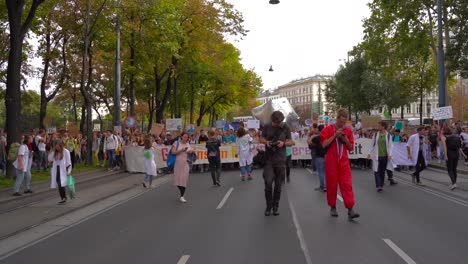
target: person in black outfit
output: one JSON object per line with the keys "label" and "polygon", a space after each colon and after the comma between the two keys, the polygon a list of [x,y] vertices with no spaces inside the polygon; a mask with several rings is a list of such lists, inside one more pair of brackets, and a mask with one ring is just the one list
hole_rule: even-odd
{"label": "person in black outfit", "polygon": [[[286,166],[286,146],[292,146],[291,133],[290,129],[287,124],[283,123],[285,118],[282,112],[278,111],[274,111],[271,116],[271,123],[264,126],[260,143],[265,144],[266,148],[265,157],[265,163],[263,175],[265,186],[265,195],[267,207],[264,214],[267,216],[271,215],[271,211],[273,210],[273,215],[279,215],[278,211],[282,184],[285,178]],[[274,190],[273,187],[273,182],[274,184]]]}
{"label": "person in black outfit", "polygon": [[459,153],[462,147],[461,140],[458,134],[453,134],[452,129],[447,126],[444,130],[445,140],[443,140],[445,156],[447,169],[452,184],[448,187],[452,190],[458,187],[456,183],[457,181],[457,169],[459,157]]}
{"label": "person in black outfit", "polygon": [[324,129],[324,125],[319,125],[318,128],[319,134],[314,136],[311,138],[311,142],[313,145],[315,149],[315,165],[317,169],[320,183],[319,187],[315,188],[315,190],[319,191],[326,192],[325,170],[325,158],[326,150],[325,150],[320,142],[320,132]]}
{"label": "person in black outfit", "polygon": [[208,139],[206,143],[207,153],[211,175],[213,181],[213,185],[218,187],[221,186],[220,183],[221,166],[220,149],[221,143],[215,136],[215,132],[213,131],[209,131],[208,135]]}

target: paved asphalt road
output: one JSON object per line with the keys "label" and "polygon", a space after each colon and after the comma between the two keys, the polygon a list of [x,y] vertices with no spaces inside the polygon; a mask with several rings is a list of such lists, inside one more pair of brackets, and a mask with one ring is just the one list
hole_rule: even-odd
{"label": "paved asphalt road", "polygon": [[[261,170],[255,171],[253,182],[240,182],[237,171],[223,172],[222,188],[212,187],[208,173],[191,175],[186,197],[189,203],[181,204],[178,200],[177,190],[170,184],[166,184],[113,209],[47,239],[3,260],[2,263],[81,264],[85,263],[140,264],[256,264],[367,263],[371,264],[402,263],[468,263],[468,202],[451,199],[447,196],[405,183],[402,178],[397,186],[387,186],[382,194],[375,192],[373,178],[369,171],[354,171],[354,186],[357,204],[355,208],[362,215],[356,222],[348,222],[342,202],[338,202],[339,218],[329,218],[325,194],[313,190],[318,184],[318,178],[307,170],[298,168],[292,171],[292,182],[286,185],[280,205],[281,216],[263,217],[264,206],[263,185]],[[230,195],[219,210],[220,203],[229,191]]]}

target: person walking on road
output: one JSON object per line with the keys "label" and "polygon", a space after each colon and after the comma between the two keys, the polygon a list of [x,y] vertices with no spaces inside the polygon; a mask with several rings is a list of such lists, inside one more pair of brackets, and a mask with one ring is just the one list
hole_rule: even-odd
{"label": "person walking on road", "polygon": [[325,166],[327,193],[327,200],[330,207],[330,215],[333,217],[338,217],[336,206],[338,184],[339,184],[345,206],[348,210],[348,219],[352,220],[361,216],[353,210],[355,203],[352,185],[352,177],[348,154],[348,151],[352,151],[354,147],[354,141],[352,129],[346,126],[345,127],[348,116],[348,112],[344,108],[337,111],[336,125],[330,125],[323,129],[320,136],[320,140],[323,147],[328,149],[325,158]]}
{"label": "person walking on road", "polygon": [[49,154],[48,161],[52,162],[51,171],[51,188],[55,189],[58,187],[59,192],[61,200],[58,204],[65,204],[67,200],[66,192],[65,187],[67,186],[68,178],[67,176],[71,174],[72,167],[72,163],[70,153],[64,146],[60,141],[55,147],[53,151]]}
{"label": "person walking on road", "polygon": [[214,131],[209,131],[208,134],[208,139],[206,143],[207,153],[211,175],[213,183],[213,186],[221,186],[220,184],[221,166],[221,158],[220,151],[221,141],[217,139]]}
{"label": "person walking on road", "polygon": [[243,181],[247,178],[249,181],[252,180],[252,175],[251,177],[253,158],[252,149],[253,145],[252,144],[253,140],[249,133],[242,127],[239,127],[237,134],[237,139],[235,142],[236,146],[236,150],[239,158],[239,163],[241,180]]}
{"label": "person walking on road", "polygon": [[25,180],[26,189],[25,194],[29,193],[33,193],[30,187],[31,177],[31,161],[32,161],[29,157],[31,156],[31,152],[28,146],[32,141],[32,137],[28,135],[25,135],[23,141],[18,150],[17,157],[13,164],[16,170],[16,181],[14,187],[14,191],[13,196],[21,196],[20,191],[21,183]]}
{"label": "person walking on road", "polygon": [[[271,123],[264,126],[260,140],[260,143],[265,144],[266,148],[265,155],[265,162],[263,176],[265,184],[265,195],[267,207],[264,213],[266,216],[270,216],[272,209],[275,216],[279,215],[279,211],[278,211],[282,185],[285,179],[286,159],[286,147],[292,145],[290,128],[287,124],[283,122],[285,118],[282,112],[278,111],[274,111],[271,116]],[[274,184],[274,190],[273,187],[273,182]]]}
{"label": "person walking on road", "polygon": [[116,150],[118,146],[118,141],[117,137],[113,134],[112,130],[108,130],[105,138],[104,145],[104,153],[106,153],[106,156],[108,160],[108,170],[111,171],[115,169],[117,169],[116,158]]}
{"label": "person walking on road", "polygon": [[385,173],[387,172],[389,175],[390,181],[392,185],[395,184],[392,176],[390,179],[390,175],[394,176],[393,175],[392,151],[393,147],[393,142],[391,136],[387,131],[387,123],[383,121],[377,123],[377,128],[378,132],[374,134],[372,142],[373,142],[372,146],[368,155],[368,159],[372,159],[372,164],[375,178],[376,186],[378,192],[382,192],[385,179]]}
{"label": "person walking on road", "polygon": [[427,167],[426,160],[424,153],[424,139],[425,141],[424,134],[425,132],[423,127],[419,127],[416,134],[410,136],[407,143],[408,159],[412,161],[414,167],[416,167],[416,171],[412,175],[412,181],[418,185],[422,185],[420,178],[420,173]]}
{"label": "person walking on road", "polygon": [[446,127],[444,131],[445,139],[443,142],[444,146],[444,150],[446,161],[447,170],[451,181],[451,185],[449,185],[449,189],[454,190],[457,186],[457,169],[459,157],[459,153],[461,152],[462,142],[458,134],[454,134],[451,128]]}
{"label": "person walking on road", "polygon": [[185,204],[187,201],[184,196],[186,190],[189,177],[190,168],[187,154],[193,152],[192,148],[188,142],[190,136],[185,132],[183,132],[180,137],[180,140],[177,140],[173,145],[171,151],[173,155],[176,155],[176,160],[174,168],[174,183],[178,188],[180,192],[180,201]]}
{"label": "person walking on road", "polygon": [[323,129],[324,129],[324,125],[319,125],[318,128],[318,134],[313,136],[310,141],[310,144],[314,147],[315,153],[315,157],[314,159],[316,168],[318,173],[320,184],[320,186],[314,190],[325,192],[326,192],[326,188],[325,177],[326,179],[325,170],[325,157],[326,151],[323,147],[320,142],[320,134]]}
{"label": "person walking on road", "polygon": [[146,187],[151,188],[152,184],[153,178],[157,176],[157,168],[155,160],[155,151],[152,146],[152,141],[148,138],[145,139],[144,153],[145,163],[145,168],[146,174],[144,180],[142,184],[145,189]]}

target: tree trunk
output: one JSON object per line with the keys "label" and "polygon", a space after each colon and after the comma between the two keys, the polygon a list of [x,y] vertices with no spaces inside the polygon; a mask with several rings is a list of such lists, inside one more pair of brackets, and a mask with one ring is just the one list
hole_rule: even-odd
{"label": "tree trunk", "polygon": [[172,57],[173,73],[173,77],[174,83],[173,87],[174,93],[174,110],[175,118],[180,118],[181,116],[179,103],[178,99],[177,82],[177,73],[178,59],[174,56]]}
{"label": "tree trunk", "polygon": [[47,91],[47,82],[49,74],[50,59],[51,53],[51,35],[50,31],[48,31],[45,36],[46,42],[46,51],[44,57],[44,66],[42,78],[41,82],[40,91],[41,98],[39,127],[42,129],[46,128],[44,123],[45,115],[46,117],[47,105],[48,101],[47,100],[46,89]]}
{"label": "tree trunk", "polygon": [[72,99],[73,101],[73,109],[74,119],[75,125],[78,121],[77,104],[76,91],[76,86],[74,86],[73,89]]}
{"label": "tree trunk", "polygon": [[195,97],[194,93],[193,72],[191,75],[191,88],[190,105],[190,124],[193,124],[194,120],[194,110],[195,112],[194,97]]}
{"label": "tree trunk", "polygon": [[172,89],[172,84],[171,75],[169,75],[167,79],[166,85],[167,85],[165,93],[163,99],[160,104],[160,108],[158,108],[156,117],[157,117],[156,121],[157,123],[161,123],[164,118],[164,111],[169,99],[170,93]]}
{"label": "tree trunk", "polygon": [[81,108],[81,112],[80,127],[80,132],[83,133],[85,132],[85,127],[86,115],[87,115],[86,111],[86,107],[85,103],[83,103]]}
{"label": "tree trunk", "polygon": [[129,93],[130,111],[130,115],[133,116],[135,115],[135,97],[134,76],[135,56],[135,33],[136,32],[132,31],[130,37],[131,37],[130,50],[130,62],[131,70],[129,84]]}
{"label": "tree trunk", "polygon": [[424,125],[423,124],[423,89],[421,86],[420,95],[420,106],[419,104],[420,108],[420,126]]}
{"label": "tree trunk", "polygon": [[401,106],[401,119],[404,120],[404,106]]}
{"label": "tree trunk", "polygon": [[[92,131],[91,127],[92,119],[92,112],[91,106],[92,100],[90,95],[85,86],[86,73],[88,53],[88,50],[90,46],[90,0],[86,1],[87,8],[86,6],[84,41],[82,57],[82,68],[80,84],[80,91],[83,97],[84,101],[84,106],[85,110],[88,114],[86,117],[86,125],[87,123],[86,131],[87,139],[88,137],[87,144],[87,148],[90,150],[92,147]],[[92,165],[92,152],[88,150],[86,158],[86,165]]]}

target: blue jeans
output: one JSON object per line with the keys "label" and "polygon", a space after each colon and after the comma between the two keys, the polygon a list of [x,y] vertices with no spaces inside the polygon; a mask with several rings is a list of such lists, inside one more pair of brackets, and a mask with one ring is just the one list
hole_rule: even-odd
{"label": "blue jeans", "polygon": [[24,172],[18,169],[16,169],[16,174],[17,174],[14,190],[15,193],[19,192],[20,188],[24,178],[26,178],[25,185],[26,185],[26,189],[28,190],[30,189],[31,173],[30,171]]}
{"label": "blue jeans", "polygon": [[326,189],[325,178],[325,159],[322,157],[315,156],[315,165],[318,172],[318,174],[320,182],[320,188],[322,189]]}
{"label": "blue jeans", "polygon": [[151,187],[153,178],[155,176],[146,174],[144,180],[145,182],[149,183],[149,187]]}
{"label": "blue jeans", "polygon": [[109,149],[111,150],[107,150],[107,155],[109,162],[109,168],[114,168],[116,166],[116,162],[115,149]]}
{"label": "blue jeans", "polygon": [[240,167],[241,175],[242,176],[246,176],[250,174],[251,174],[252,170],[252,166],[250,165],[246,165],[248,166],[242,166]]}

